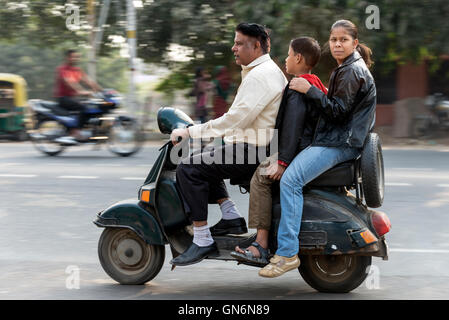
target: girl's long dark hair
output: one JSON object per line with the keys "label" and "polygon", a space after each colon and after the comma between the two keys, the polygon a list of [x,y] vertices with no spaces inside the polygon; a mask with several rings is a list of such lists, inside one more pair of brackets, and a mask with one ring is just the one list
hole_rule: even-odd
{"label": "girl's long dark hair", "polygon": [[[331,31],[336,28],[340,27],[344,28],[347,32],[354,40],[359,38],[358,37],[358,30],[355,24],[348,20],[338,20],[332,25],[331,30]],[[359,43],[355,49],[359,52],[368,68],[370,68],[374,63],[371,57],[372,55],[372,51],[368,46],[364,44],[359,42]]]}

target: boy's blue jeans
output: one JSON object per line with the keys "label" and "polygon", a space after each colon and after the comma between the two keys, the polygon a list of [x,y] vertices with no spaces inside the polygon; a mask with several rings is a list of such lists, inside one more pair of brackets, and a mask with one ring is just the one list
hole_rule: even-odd
{"label": "boy's blue jeans", "polygon": [[282,177],[280,183],[281,217],[277,236],[278,244],[278,248],[275,254],[286,257],[291,257],[297,254],[299,250],[299,243],[298,238],[300,230],[303,208],[303,187],[308,183],[329,169],[342,162],[357,158],[360,152],[359,148],[343,147],[331,147],[309,146],[297,155],[287,168]]}

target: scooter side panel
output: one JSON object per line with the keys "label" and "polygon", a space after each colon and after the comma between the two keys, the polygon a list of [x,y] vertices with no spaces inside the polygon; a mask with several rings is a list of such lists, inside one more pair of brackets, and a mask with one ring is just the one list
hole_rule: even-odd
{"label": "scooter side panel", "polygon": [[[304,207],[301,226],[301,230],[299,235],[300,253],[308,252],[312,250],[316,253],[325,254],[340,254],[351,253],[363,249],[355,244],[349,233],[356,230],[362,230],[367,228],[366,216],[367,214],[362,207],[356,204],[355,199],[350,195],[328,191],[314,190],[304,194]],[[273,223],[276,231],[277,230],[281,213],[279,204],[274,204],[273,210],[274,214],[274,218]],[[273,235],[272,240],[277,244],[277,232]]]}
{"label": "scooter side panel", "polygon": [[184,212],[183,204],[176,188],[176,183],[174,179],[175,172],[164,172],[158,183],[156,198],[156,205],[158,213],[164,227],[164,228],[168,229],[185,226],[190,224],[187,216]]}
{"label": "scooter side panel", "polygon": [[145,180],[144,185],[146,185],[150,183],[156,182],[159,175],[164,162],[165,162],[166,152],[167,154],[167,148],[164,148],[162,152],[159,155],[150,172]]}
{"label": "scooter side panel", "polygon": [[157,221],[151,214],[139,205],[139,201],[135,199],[129,199],[116,203],[103,211],[99,213],[94,223],[100,227],[108,227],[127,228],[131,229],[149,244],[162,245],[166,243],[163,234]]}

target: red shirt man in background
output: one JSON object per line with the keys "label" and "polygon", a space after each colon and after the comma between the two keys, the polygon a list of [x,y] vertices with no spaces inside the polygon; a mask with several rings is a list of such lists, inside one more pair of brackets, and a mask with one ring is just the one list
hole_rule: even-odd
{"label": "red shirt man in background", "polygon": [[58,101],[61,108],[71,111],[79,111],[79,115],[78,128],[72,128],[70,131],[71,137],[62,137],[72,143],[73,138],[78,139],[82,139],[79,128],[82,128],[86,121],[85,114],[86,107],[77,100],[78,97],[91,95],[91,91],[86,90],[81,84],[82,83],[94,91],[101,91],[103,90],[96,82],[92,80],[77,66],[80,59],[80,55],[76,50],[70,49],[65,52],[65,62],[57,68],[56,73],[55,90],[54,94]]}

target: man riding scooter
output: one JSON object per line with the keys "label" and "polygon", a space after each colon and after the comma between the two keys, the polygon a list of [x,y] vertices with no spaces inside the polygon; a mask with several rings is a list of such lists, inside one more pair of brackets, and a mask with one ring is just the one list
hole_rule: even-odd
{"label": "man riding scooter", "polygon": [[77,140],[83,140],[85,139],[80,128],[82,128],[85,123],[85,118],[86,106],[85,106],[77,100],[77,97],[90,95],[91,91],[86,90],[81,84],[83,84],[96,92],[104,90],[96,82],[91,79],[83,72],[81,68],[77,67],[80,59],[80,55],[75,49],[70,49],[65,52],[65,62],[56,69],[55,96],[58,100],[60,107],[68,111],[75,111],[79,112],[78,127],[70,130],[70,136],[61,137],[55,140],[57,142],[67,144],[77,144]]}
{"label": "man riding scooter", "polygon": [[[236,178],[253,174],[259,164],[259,159],[250,160],[250,154],[257,154],[261,147],[264,151],[272,138],[268,132],[263,139],[260,134],[260,130],[266,132],[274,128],[283,90],[288,82],[280,68],[269,57],[270,43],[268,32],[263,26],[256,24],[241,23],[236,28],[234,43],[232,49],[237,64],[242,66],[242,81],[234,101],[228,112],[221,117],[199,125],[194,125],[186,129],[174,129],[171,134],[171,139],[175,145],[180,136],[184,141],[190,137],[197,139],[202,138],[223,137],[225,144],[206,154],[200,154],[186,159],[177,167],[176,178],[184,204],[185,211],[189,213],[193,224],[194,233],[193,242],[186,251],[172,260],[171,264],[181,266],[193,264],[218,253],[218,249],[212,235],[226,234],[230,233],[241,234],[247,231],[245,220],[240,216],[227,192],[223,179]],[[207,216],[208,202],[220,204],[223,215],[222,220],[210,230],[207,224]],[[221,163],[207,164],[204,158],[209,158],[213,152],[215,159],[222,159]],[[252,135],[242,135],[243,130],[251,131]]]}

